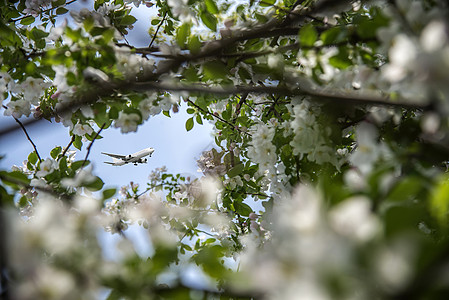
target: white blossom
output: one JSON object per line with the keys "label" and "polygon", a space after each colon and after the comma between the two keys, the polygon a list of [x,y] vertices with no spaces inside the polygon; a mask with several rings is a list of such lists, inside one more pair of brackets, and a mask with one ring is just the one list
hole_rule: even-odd
{"label": "white blossom", "polygon": [[93,133],[93,130],[91,126],[87,124],[85,124],[77,123],[74,127],[72,133],[79,136],[83,136],[87,134],[89,135]]}
{"label": "white blossom", "polygon": [[371,239],[379,232],[380,226],[380,222],[373,213],[371,208],[372,204],[368,198],[361,196],[360,196],[347,199],[337,205],[329,212],[330,222],[333,229],[340,234],[356,241],[364,242]]}
{"label": "white blossom", "polygon": [[39,171],[36,172],[36,176],[40,178],[44,177],[49,174],[53,172],[54,170],[58,168],[58,165],[56,161],[51,158],[47,158],[42,162],[40,164]]}
{"label": "white blossom", "polygon": [[384,145],[378,141],[378,133],[377,128],[373,125],[366,122],[362,122],[356,127],[356,131],[357,147],[351,154],[349,158],[350,163],[358,168],[362,174],[368,174],[372,169],[374,164],[382,155],[386,153],[386,149]]}
{"label": "white blossom", "polygon": [[114,127],[116,128],[120,128],[122,133],[134,132],[137,131],[137,128],[140,122],[140,117],[137,113],[132,113],[128,114],[120,111],[118,119],[114,122]]}
{"label": "white blossom", "polygon": [[87,168],[85,168],[79,169],[73,178],[64,178],[61,180],[61,184],[66,187],[78,187],[83,185],[84,184],[88,184],[94,182],[96,178],[91,172],[91,167]]}
{"label": "white blossom", "polygon": [[4,115],[7,116],[12,116],[16,118],[20,118],[22,116],[29,116],[31,112],[30,106],[29,102],[23,99],[16,99],[18,100],[11,101],[6,104],[7,109],[4,111]]}

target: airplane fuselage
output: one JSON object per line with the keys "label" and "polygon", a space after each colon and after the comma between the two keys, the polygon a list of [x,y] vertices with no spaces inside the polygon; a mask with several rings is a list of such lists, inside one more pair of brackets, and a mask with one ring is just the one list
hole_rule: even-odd
{"label": "airplane fuselage", "polygon": [[142,157],[149,156],[147,155],[151,156],[154,151],[153,147],[149,147],[132,154],[128,155],[122,155],[106,153],[102,152],[104,154],[112,157],[113,158],[113,162],[104,162],[115,166],[121,166],[130,163],[134,163],[132,164],[136,165],[140,163],[146,163],[147,159]]}

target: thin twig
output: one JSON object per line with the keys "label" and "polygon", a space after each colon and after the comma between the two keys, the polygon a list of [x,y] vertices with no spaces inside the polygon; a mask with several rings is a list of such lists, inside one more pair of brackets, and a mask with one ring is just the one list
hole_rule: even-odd
{"label": "thin twig", "polygon": [[167,11],[165,11],[163,18],[159,24],[154,35],[153,36],[148,48],[151,49],[153,42],[154,42],[159,30],[160,30],[161,27],[166,18],[167,14]]}
{"label": "thin twig", "polygon": [[87,152],[82,165],[81,168],[84,167],[84,166],[86,163],[91,150],[91,148],[94,142],[100,133],[104,128],[106,125],[106,123],[103,123],[103,124],[99,130],[93,138],[91,142],[88,146],[87,148]]}
{"label": "thin twig", "polygon": [[75,139],[75,135],[72,135],[71,141],[69,143],[63,151],[60,158],[64,157],[70,147],[73,143]]}
{"label": "thin twig", "polygon": [[247,132],[244,132],[242,131],[238,128],[236,128],[235,124],[232,123],[224,119],[218,115],[212,113],[202,108],[189,99],[188,98],[187,102],[204,113],[212,116],[216,118],[222,122],[225,123],[235,130],[239,131],[240,133],[244,133],[248,135],[251,135]]}
{"label": "thin twig", "polygon": [[[20,120],[19,120],[13,115],[11,115],[14,119],[17,122],[24,132],[27,138],[32,145],[39,160],[40,163],[42,160],[39,154],[36,146],[34,142],[33,142],[26,129]],[[4,105],[2,105],[3,108],[7,109],[9,108]]]}

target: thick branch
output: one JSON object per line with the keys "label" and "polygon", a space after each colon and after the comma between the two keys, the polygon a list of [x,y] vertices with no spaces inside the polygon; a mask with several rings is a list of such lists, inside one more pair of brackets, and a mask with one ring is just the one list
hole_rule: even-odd
{"label": "thick branch", "polygon": [[428,107],[428,104],[423,104],[405,100],[392,100],[387,97],[374,96],[352,93],[348,93],[341,91],[324,91],[319,89],[299,88],[290,89],[286,87],[272,86],[240,86],[218,87],[211,87],[206,85],[198,84],[185,85],[177,84],[169,84],[150,82],[141,82],[135,84],[133,88],[140,91],[156,90],[157,91],[184,91],[196,93],[223,95],[245,94],[249,93],[258,94],[272,94],[296,96],[312,96],[315,100],[330,101],[346,104],[371,105],[375,105],[397,107],[416,109],[422,109]]}

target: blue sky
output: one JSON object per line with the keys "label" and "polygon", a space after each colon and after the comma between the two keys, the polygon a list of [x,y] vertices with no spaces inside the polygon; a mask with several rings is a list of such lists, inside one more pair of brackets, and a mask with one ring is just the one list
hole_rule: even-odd
{"label": "blue sky", "polygon": [[[101,132],[103,138],[95,141],[89,156],[94,168],[94,174],[102,178],[108,186],[121,186],[133,181],[142,185],[146,183],[150,171],[158,167],[167,166],[169,172],[186,174],[198,177],[202,174],[197,172],[196,160],[200,157],[202,151],[210,149],[213,145],[212,126],[207,123],[200,125],[196,124],[192,130],[187,132],[185,128],[185,121],[189,116],[185,111],[187,105],[183,102],[180,111],[169,118],[161,114],[149,119],[134,133],[121,134],[120,130],[112,127]],[[70,142],[69,129],[60,124],[44,120],[26,128],[36,146],[42,158],[49,157],[50,150],[57,146],[65,147]],[[22,130],[19,128],[10,134],[0,137],[0,154],[6,157],[0,161],[0,169],[8,169],[13,165],[21,165],[33,149]],[[156,150],[146,164],[117,166],[105,165],[103,161],[112,161],[109,157],[100,153],[105,152],[120,154],[130,154],[147,147],[152,147]],[[77,153],[76,160],[84,159],[88,142],[83,145],[82,151]],[[7,119],[13,119],[4,115],[1,109],[0,124],[10,123]]]}

